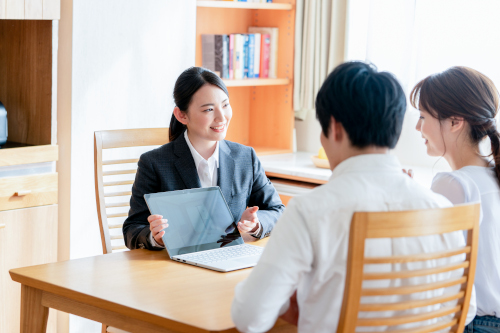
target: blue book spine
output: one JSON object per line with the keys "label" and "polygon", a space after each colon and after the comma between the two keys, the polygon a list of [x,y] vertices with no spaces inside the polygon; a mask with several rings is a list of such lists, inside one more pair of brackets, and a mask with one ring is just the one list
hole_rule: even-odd
{"label": "blue book spine", "polygon": [[255,35],[253,34],[249,34],[248,37],[249,37],[248,50],[248,78],[254,78],[254,72],[255,74],[254,68],[255,48]]}
{"label": "blue book spine", "polygon": [[272,3],[274,1],[272,0],[267,0],[268,3]]}
{"label": "blue book spine", "polygon": [[222,78],[227,79],[229,79],[229,36],[227,35],[223,35],[222,39],[223,43],[223,50],[222,73]]}
{"label": "blue book spine", "polygon": [[244,67],[243,78],[248,78],[249,62],[249,35],[244,35],[244,39],[243,56],[243,61]]}

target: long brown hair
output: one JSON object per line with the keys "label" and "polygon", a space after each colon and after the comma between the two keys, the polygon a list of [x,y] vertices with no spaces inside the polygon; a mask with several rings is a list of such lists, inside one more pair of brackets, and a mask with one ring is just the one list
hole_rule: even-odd
{"label": "long brown hair", "polygon": [[419,82],[413,89],[410,95],[410,101],[413,107],[429,112],[432,116],[440,121],[452,117],[462,117],[469,125],[470,130],[469,135],[471,142],[477,146],[486,136],[490,137],[492,153],[488,156],[492,156],[495,164],[495,171],[500,185],[500,134],[497,128],[495,118],[499,110],[499,93],[493,82],[485,75],[473,69],[466,67],[453,67],[443,72],[429,76]]}

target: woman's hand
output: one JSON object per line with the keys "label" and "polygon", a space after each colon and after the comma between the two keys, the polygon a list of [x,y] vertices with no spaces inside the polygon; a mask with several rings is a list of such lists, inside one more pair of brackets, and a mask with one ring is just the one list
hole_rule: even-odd
{"label": "woman's hand", "polygon": [[258,230],[259,226],[259,221],[257,216],[257,212],[259,208],[258,206],[254,206],[246,209],[243,213],[237,225],[238,228],[241,233],[252,233]]}
{"label": "woman's hand", "polygon": [[411,169],[405,170],[407,169],[402,169],[403,173],[407,174],[410,178],[413,178],[414,174],[413,175],[413,170]]}
{"label": "woman's hand", "polygon": [[148,221],[150,225],[150,230],[152,234],[153,237],[158,244],[165,247],[162,237],[165,233],[164,229],[168,227],[168,221],[167,219],[163,219],[163,216],[159,215],[151,215],[148,217]]}

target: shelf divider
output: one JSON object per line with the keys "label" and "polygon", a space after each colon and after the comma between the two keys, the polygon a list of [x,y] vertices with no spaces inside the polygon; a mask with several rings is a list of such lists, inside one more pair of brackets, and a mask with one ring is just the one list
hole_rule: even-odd
{"label": "shelf divider", "polygon": [[256,79],[225,79],[223,80],[227,87],[233,87],[256,86],[262,86],[283,85],[288,85],[291,81],[287,78],[278,78],[274,79],[266,78],[260,78]]}
{"label": "shelf divider", "polygon": [[294,7],[290,4],[280,3],[257,3],[247,2],[225,1],[215,1],[197,0],[197,7],[225,8],[255,9],[276,10],[290,10]]}

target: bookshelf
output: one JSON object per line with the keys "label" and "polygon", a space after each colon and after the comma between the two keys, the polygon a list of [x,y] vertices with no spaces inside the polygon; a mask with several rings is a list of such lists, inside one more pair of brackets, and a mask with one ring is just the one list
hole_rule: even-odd
{"label": "bookshelf", "polygon": [[222,1],[197,1],[196,36],[196,51],[195,66],[202,66],[201,34],[220,34],[247,33],[250,26],[267,27],[279,27],[277,79],[258,79],[224,80],[229,92],[233,115],[226,139],[253,147],[259,155],[279,154],[292,152],[292,143],[294,116],[292,104],[293,98],[293,63],[295,12],[295,0],[274,0],[273,3],[257,3]]}

